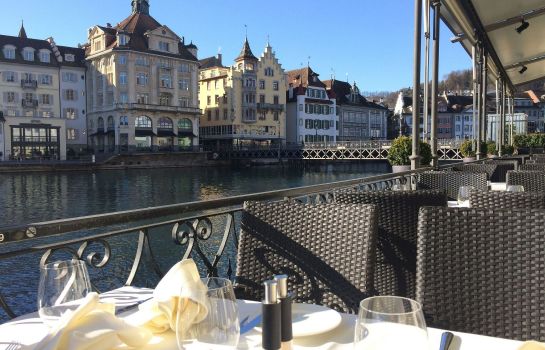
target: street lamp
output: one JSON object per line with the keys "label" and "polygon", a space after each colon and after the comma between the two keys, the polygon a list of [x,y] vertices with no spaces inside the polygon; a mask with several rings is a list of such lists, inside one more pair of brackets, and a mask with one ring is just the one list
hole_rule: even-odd
{"label": "street lamp", "polygon": [[319,120],[314,120],[314,127],[316,134],[315,138],[315,142],[318,142],[318,134],[319,124]]}
{"label": "street lamp", "polygon": [[1,135],[2,143],[2,152],[0,152],[0,160],[6,159],[5,158],[6,151],[5,144],[5,132],[4,127],[5,123],[5,119],[1,110],[0,113],[0,122],[2,125]]}

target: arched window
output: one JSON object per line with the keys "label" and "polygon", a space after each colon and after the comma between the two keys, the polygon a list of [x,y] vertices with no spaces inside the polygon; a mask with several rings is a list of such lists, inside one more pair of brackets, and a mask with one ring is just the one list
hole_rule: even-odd
{"label": "arched window", "polygon": [[135,127],[138,128],[152,128],[152,119],[146,116],[140,116],[136,118],[135,123]]}
{"label": "arched window", "polygon": [[97,128],[100,129],[104,129],[104,119],[101,117],[99,117],[97,123]]}
{"label": "arched window", "polygon": [[114,120],[113,116],[109,116],[108,119],[108,123],[107,121],[108,128],[114,128]]}
{"label": "arched window", "polygon": [[161,117],[158,122],[158,128],[163,129],[173,129],[173,123],[171,119],[167,117]]}
{"label": "arched window", "polygon": [[178,121],[178,128],[181,129],[188,130],[192,130],[193,126],[192,127],[192,122],[190,119],[186,118],[185,118]]}

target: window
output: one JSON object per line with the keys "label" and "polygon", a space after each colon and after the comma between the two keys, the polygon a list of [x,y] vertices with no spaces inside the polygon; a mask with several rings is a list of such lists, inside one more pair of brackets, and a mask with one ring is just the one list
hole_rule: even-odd
{"label": "window", "polygon": [[23,52],[23,56],[24,60],[29,61],[34,61],[34,51],[31,49],[24,49]]}
{"label": "window", "polygon": [[77,129],[69,128],[66,129],[67,133],[67,140],[76,140],[77,138]]}
{"label": "window", "polygon": [[9,103],[17,103],[17,93],[15,92],[4,92],[4,102]]}
{"label": "window", "polygon": [[148,75],[144,73],[137,73],[136,78],[137,84],[143,86],[147,85],[148,81]]}
{"label": "window", "polygon": [[211,105],[211,96],[207,96],[207,105]]}
{"label": "window", "polygon": [[251,94],[246,94],[245,97],[245,102],[248,103],[255,103],[255,95],[250,93]]}
{"label": "window", "polygon": [[124,104],[127,103],[128,103],[128,97],[127,93],[120,93],[119,98],[119,102]]}
{"label": "window", "polygon": [[169,74],[162,74],[160,77],[160,86],[164,88],[172,88],[172,84],[171,77]]}
{"label": "window", "polygon": [[183,118],[178,121],[178,129],[188,130],[192,130],[193,128],[193,124],[191,120],[187,118]]}
{"label": "window", "polygon": [[48,94],[40,94],[39,97],[39,103],[43,105],[50,105],[52,104],[53,96]]}
{"label": "window", "polygon": [[274,70],[272,68],[268,67],[265,70],[265,75],[268,76],[274,76]]}
{"label": "window", "polygon": [[3,80],[6,82],[15,82],[17,78],[16,77],[16,73],[11,71],[6,71],[4,72],[3,73]]}
{"label": "window", "polygon": [[100,40],[96,40],[94,43],[94,51],[98,51],[101,50],[102,44]]}
{"label": "window", "polygon": [[46,51],[41,51],[40,54],[40,61],[44,63],[49,63],[50,61],[50,53]]}
{"label": "window", "polygon": [[119,75],[119,84],[122,85],[127,85],[128,81],[128,77],[126,72],[120,72]]}
{"label": "window", "polygon": [[137,94],[137,103],[140,104],[148,104],[148,100],[149,98],[148,94]]}
{"label": "window", "polygon": [[140,116],[135,119],[135,127],[138,128],[152,128],[152,119],[146,116]]}
{"label": "window", "polygon": [[77,110],[74,108],[64,108],[63,115],[65,119],[70,119],[72,120],[77,118]]}
{"label": "window", "polygon": [[179,98],[179,106],[182,107],[189,107],[189,99],[187,98]]}
{"label": "window", "polygon": [[52,77],[51,75],[43,74],[39,76],[40,84],[43,85],[52,85]]}
{"label": "window", "polygon": [[263,111],[259,112],[259,119],[262,120],[266,120],[266,111]]}
{"label": "window", "polygon": [[128,44],[128,37],[126,35],[120,34],[119,37],[119,45],[123,46]]}
{"label": "window", "polygon": [[170,47],[168,42],[166,42],[160,41],[159,44],[159,50],[162,51],[168,52],[170,51],[169,48]]}
{"label": "window", "polygon": [[77,82],[77,76],[75,73],[69,72],[63,72],[62,74],[62,78],[63,82]]}
{"label": "window", "polygon": [[181,63],[183,64],[180,64],[179,68],[179,72],[185,73],[190,71],[189,64],[185,63]]}
{"label": "window", "polygon": [[303,104],[299,104],[299,108],[298,106],[299,111],[303,111]]}
{"label": "window", "polygon": [[161,117],[158,122],[158,128],[163,129],[173,129],[173,123],[171,119],[167,117]]}
{"label": "window", "polygon": [[219,95],[215,95],[215,104],[218,105],[219,103]]}
{"label": "window", "polygon": [[215,113],[215,120],[219,120],[220,113],[218,108],[217,110],[216,108]]}
{"label": "window", "polygon": [[229,110],[225,109],[223,111],[223,120],[227,120],[228,118],[228,111]]}
{"label": "window", "polygon": [[264,80],[260,80],[259,83],[259,88],[263,90],[264,88],[265,90],[265,82]]}
{"label": "window", "polygon": [[75,56],[72,54],[65,54],[65,60],[68,62],[74,62],[75,60]]}
{"label": "window", "polygon": [[179,87],[180,90],[187,91],[189,90],[189,79],[180,79],[178,83]]}
{"label": "window", "polygon": [[279,85],[278,81],[274,81],[273,84],[273,90],[279,90]]}
{"label": "window", "polygon": [[265,95],[261,94],[259,97],[259,103],[264,104],[265,102]]}
{"label": "window", "polygon": [[126,116],[120,116],[119,123],[120,126],[128,126],[128,117]]}
{"label": "window", "polygon": [[5,46],[3,50],[4,56],[7,59],[15,59],[15,47],[9,46]]}
{"label": "window", "polygon": [[159,104],[163,106],[170,106],[170,103],[171,95],[167,93],[161,93],[159,97]]}
{"label": "window", "polygon": [[69,89],[65,89],[67,90],[63,90],[63,96],[65,100],[67,100],[72,101],[77,99],[77,93],[75,90]]}
{"label": "window", "polygon": [[273,98],[273,103],[275,104],[279,104],[279,96],[277,95],[276,94]]}
{"label": "window", "polygon": [[279,119],[279,112],[277,111],[275,111],[273,115],[273,117],[274,121],[278,121]]}
{"label": "window", "polygon": [[149,64],[148,59],[146,57],[142,56],[137,56],[135,62],[136,65],[141,66],[148,66]]}
{"label": "window", "polygon": [[211,121],[211,110],[207,110],[207,120],[210,121]]}
{"label": "window", "polygon": [[118,58],[118,63],[121,65],[125,65],[127,62],[127,56],[125,55],[119,55]]}

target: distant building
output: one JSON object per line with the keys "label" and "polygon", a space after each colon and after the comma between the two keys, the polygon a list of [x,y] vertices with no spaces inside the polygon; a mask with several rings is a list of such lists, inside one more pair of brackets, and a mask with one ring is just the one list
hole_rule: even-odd
{"label": "distant building", "polygon": [[378,104],[369,101],[359,93],[360,91],[355,82],[352,86],[347,82],[332,79],[324,81],[328,91],[332,91],[336,99],[336,112],[339,123],[339,127],[337,141],[358,141],[374,139],[386,139],[387,135],[387,123],[388,109]]}
{"label": "distant building", "polygon": [[[528,134],[528,115],[525,113],[515,113],[512,118],[511,114],[505,114],[505,121],[504,130],[506,135],[505,140],[509,139],[508,135],[511,129],[511,122],[513,126],[513,135]],[[497,114],[489,114],[487,117],[487,140],[497,141],[498,137],[499,127],[499,120],[500,116]]]}
{"label": "distant building", "polygon": [[332,90],[328,92],[325,84],[317,77],[320,76],[309,67],[288,71],[288,82],[289,86],[287,94],[287,123],[286,121],[287,141],[291,143],[316,142],[336,142],[338,133],[338,119],[336,111],[336,99]]}
{"label": "distant building", "polygon": [[27,37],[25,29],[21,26],[18,37],[0,35],[0,95],[0,110],[3,114],[0,124],[0,160],[17,159],[66,159],[67,146],[71,153],[82,152],[86,146],[85,73],[84,53],[82,49],[61,46],[57,46],[52,38],[45,40],[31,39]]}
{"label": "distant building", "polygon": [[200,107],[202,111],[200,132],[202,144],[216,147],[223,146],[259,144],[266,145],[285,143],[286,133],[286,82],[285,73],[270,45],[266,46],[262,55],[258,59],[252,52],[247,38],[239,55],[231,67],[223,66],[221,54],[215,57],[204,58],[200,62],[199,85],[199,95]]}
{"label": "distant building", "polygon": [[88,93],[88,124],[90,143],[96,152],[108,152],[132,150],[183,150],[198,146],[198,127],[200,112],[197,99],[197,76],[198,72],[197,47],[192,43],[188,44],[167,26],[161,24],[149,15],[149,0],[133,0],[131,15],[115,26],[93,26],[88,33],[88,42],[85,47],[88,69],[87,89]]}

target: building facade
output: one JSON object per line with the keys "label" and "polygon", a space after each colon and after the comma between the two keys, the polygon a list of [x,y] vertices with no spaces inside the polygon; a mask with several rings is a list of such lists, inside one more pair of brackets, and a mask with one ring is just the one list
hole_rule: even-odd
{"label": "building facade", "polygon": [[382,106],[368,100],[360,94],[360,91],[355,82],[352,86],[347,82],[332,79],[324,81],[329,93],[336,98],[336,113],[338,118],[339,126],[337,141],[360,141],[373,139],[386,139],[387,135],[387,123],[388,109]]}
{"label": "building facade", "polygon": [[285,143],[286,131],[286,80],[285,73],[270,45],[267,45],[262,55],[258,58],[253,55],[247,38],[239,55],[231,67],[223,66],[221,55],[200,60],[201,65],[199,83],[199,95],[200,107],[203,112],[200,123],[201,127],[200,131],[201,143],[208,147],[226,147],[252,145],[268,145]]}
{"label": "building facade", "polygon": [[[1,97],[0,106],[3,116],[0,122],[0,160],[19,159],[39,159],[66,160],[67,145],[70,153],[83,152],[85,147],[85,67],[83,49],[57,46],[52,39],[44,40],[31,39],[27,37],[25,29],[22,25],[18,36],[10,36],[0,35],[0,91]],[[63,73],[74,73],[74,82],[67,83],[63,81]],[[63,112],[63,108],[71,108],[75,112],[69,116]]]}
{"label": "building facade", "polygon": [[287,142],[300,144],[307,142],[336,142],[339,128],[336,107],[336,99],[332,91],[327,92],[326,85],[317,77],[320,76],[309,67],[300,69],[287,71],[289,88],[287,94],[287,109],[286,130]]}
{"label": "building facade", "polygon": [[132,14],[116,26],[93,26],[88,33],[88,41],[85,47],[88,72],[87,77],[87,90],[89,142],[95,152],[121,152],[129,150],[187,150],[198,146],[199,114],[197,88],[198,63],[197,58],[197,47],[192,43],[186,45],[184,40],[165,25],[161,25],[149,13],[149,0],[132,0]]}

